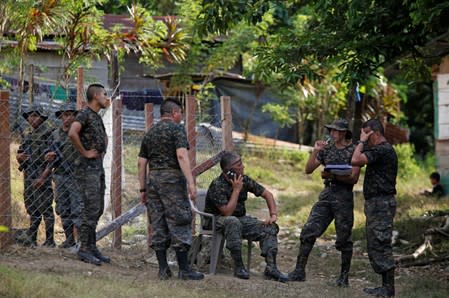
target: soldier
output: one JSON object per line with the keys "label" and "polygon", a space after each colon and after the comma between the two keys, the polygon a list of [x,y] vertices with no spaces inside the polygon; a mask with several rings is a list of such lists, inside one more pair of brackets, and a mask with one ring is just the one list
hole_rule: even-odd
{"label": "soldier", "polygon": [[303,228],[300,235],[300,244],[299,253],[295,270],[289,274],[289,281],[305,281],[305,268],[307,261],[309,255],[317,238],[321,236],[326,230],[330,223],[335,219],[335,225],[337,237],[335,245],[337,250],[341,251],[341,273],[335,284],[340,287],[349,287],[348,276],[351,263],[353,248],[351,237],[354,218],[353,211],[353,185],[358,182],[360,168],[356,166],[351,169],[350,165],[355,146],[351,143],[352,134],[348,127],[348,122],[343,119],[334,121],[331,125],[324,126],[329,130],[332,141],[328,144],[324,141],[317,141],[306,165],[305,174],[311,174],[319,165],[330,166],[347,166],[350,172],[342,175],[326,169],[321,173],[325,186],[324,190],[320,194],[318,202],[315,203]]}
{"label": "soldier", "polygon": [[[279,271],[276,264],[277,248],[277,235],[279,231],[279,227],[276,223],[277,218],[276,205],[272,193],[249,177],[244,174],[244,166],[239,155],[233,152],[227,152],[221,157],[220,165],[223,172],[220,176],[213,180],[209,187],[206,197],[206,201],[205,212],[210,213],[215,215],[217,229],[222,231],[226,240],[226,246],[230,251],[235,264],[234,272],[234,276],[241,279],[249,279],[249,275],[243,264],[241,251],[242,239],[248,239],[260,241],[261,255],[266,259],[266,267],[264,273],[265,278],[282,282],[286,282],[289,278]],[[253,217],[246,215],[245,201],[247,200],[248,192],[250,192],[257,196],[262,196],[266,201],[269,212],[269,217],[265,221],[261,221]]]}
{"label": "soldier", "polygon": [[394,277],[395,262],[392,253],[392,242],[393,220],[396,210],[396,203],[395,198],[396,190],[395,186],[398,167],[398,163],[397,156],[393,147],[387,141],[384,135],[384,129],[382,123],[376,119],[371,119],[364,123],[361,131],[360,142],[356,147],[352,160],[353,166],[360,166],[367,165],[363,188],[365,203],[367,249],[370,262],[375,272],[382,275],[382,286],[375,288],[367,288],[363,290],[367,293],[379,297],[391,297],[395,296]]}
{"label": "soldier", "polygon": [[51,186],[51,180],[43,175],[45,168],[45,152],[48,147],[52,132],[45,122],[49,118],[45,115],[41,106],[34,104],[22,115],[31,126],[32,130],[24,136],[16,157],[20,165],[19,169],[24,172],[24,199],[26,210],[30,217],[30,226],[28,232],[30,241],[29,245],[36,246],[37,235],[42,216],[44,218],[45,224],[46,239],[43,246],[55,247],[54,236],[54,216],[52,204],[53,200],[53,194]]}
{"label": "soldier", "polygon": [[106,108],[110,105],[110,101],[103,86],[99,84],[91,84],[86,91],[87,105],[83,110],[79,111],[69,130],[68,134],[74,146],[80,153],[80,162],[75,165],[75,174],[78,185],[80,189],[83,202],[83,206],[81,218],[81,225],[79,231],[79,238],[81,245],[78,254],[79,260],[101,266],[101,262],[110,263],[110,258],[101,254],[96,245],[96,229],[98,221],[103,213],[104,205],[105,183],[105,175],[103,165],[103,158],[107,148],[107,137],[104,125],[101,117],[98,113],[102,108]]}
{"label": "soldier", "polygon": [[[162,280],[171,278],[172,274],[168,266],[166,252],[170,245],[175,249],[179,268],[178,278],[188,280],[199,280],[205,278],[202,273],[194,271],[189,267],[187,255],[192,242],[192,212],[190,206],[188,194],[193,201],[196,196],[196,187],[191,172],[187,151],[189,147],[184,128],[179,124],[182,119],[181,105],[177,100],[167,99],[160,106],[161,120],[146,133],[142,141],[138,162],[138,174],[140,186],[141,200],[146,204],[150,217],[153,230],[151,247],[155,250],[159,266],[159,278]],[[147,184],[147,164],[149,169],[149,175]]]}
{"label": "soldier", "polygon": [[62,224],[66,239],[60,246],[62,248],[68,248],[75,245],[74,232],[74,226],[79,232],[81,225],[81,213],[83,204],[79,188],[74,175],[74,167],[79,161],[79,153],[71,142],[68,133],[69,129],[74,120],[77,113],[75,104],[63,104],[60,109],[54,113],[57,118],[61,119],[62,123],[61,127],[53,131],[51,145],[46,156],[48,163],[47,167],[48,175],[53,169],[52,177],[55,184],[55,190],[56,212],[61,218]]}

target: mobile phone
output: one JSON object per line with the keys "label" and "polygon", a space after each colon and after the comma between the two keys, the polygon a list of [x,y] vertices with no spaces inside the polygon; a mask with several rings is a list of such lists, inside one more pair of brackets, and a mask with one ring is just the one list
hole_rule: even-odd
{"label": "mobile phone", "polygon": [[232,170],[228,170],[226,173],[227,177],[232,180],[236,179],[237,178],[237,174],[234,170],[230,169]]}

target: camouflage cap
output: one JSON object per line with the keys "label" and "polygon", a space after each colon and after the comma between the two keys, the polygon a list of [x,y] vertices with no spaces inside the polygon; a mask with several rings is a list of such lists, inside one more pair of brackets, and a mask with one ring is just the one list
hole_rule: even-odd
{"label": "camouflage cap", "polygon": [[326,128],[330,130],[330,129],[334,129],[340,131],[349,131],[349,125],[347,120],[343,119],[339,119],[334,121],[333,120],[332,124],[325,125]]}
{"label": "camouflage cap", "polygon": [[22,115],[26,120],[28,118],[29,114],[33,113],[37,113],[40,117],[44,119],[44,121],[48,119],[48,117],[43,108],[40,104],[33,104],[24,111]]}
{"label": "camouflage cap", "polygon": [[55,116],[58,118],[60,117],[62,113],[67,112],[72,112],[76,115],[78,111],[77,110],[76,105],[73,103],[67,103],[62,105],[61,105],[59,109],[55,112]]}

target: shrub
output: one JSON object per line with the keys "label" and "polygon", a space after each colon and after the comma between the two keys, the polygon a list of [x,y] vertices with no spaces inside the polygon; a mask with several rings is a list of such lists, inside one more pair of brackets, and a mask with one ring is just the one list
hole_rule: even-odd
{"label": "shrub", "polygon": [[415,177],[422,173],[422,168],[418,164],[414,156],[414,146],[411,144],[400,144],[394,146],[396,153],[398,157],[398,176],[401,178],[406,178]]}

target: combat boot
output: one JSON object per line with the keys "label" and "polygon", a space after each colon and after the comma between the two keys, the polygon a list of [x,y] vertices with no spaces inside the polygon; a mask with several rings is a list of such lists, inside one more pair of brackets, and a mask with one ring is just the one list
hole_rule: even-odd
{"label": "combat boot", "polygon": [[78,256],[81,261],[97,265],[101,265],[101,261],[96,257],[93,254],[90,250],[89,241],[89,227],[82,225],[80,228],[79,238],[80,238],[81,245],[77,253]]}
{"label": "combat boot", "polygon": [[368,294],[378,297],[393,297],[395,296],[394,275],[394,268],[382,273],[382,287],[372,288],[365,288],[363,291]]}
{"label": "combat boot", "polygon": [[167,255],[166,250],[159,250],[155,251],[158,262],[159,267],[159,271],[158,276],[160,280],[167,280],[171,278],[172,277],[172,273],[167,262]]}
{"label": "combat boot", "polygon": [[89,228],[89,246],[90,250],[94,256],[102,262],[105,263],[111,263],[111,259],[108,257],[103,255],[99,250],[96,245],[96,233],[95,229],[91,228]]}
{"label": "combat boot", "polygon": [[74,239],[73,229],[73,225],[70,221],[64,220],[63,223],[63,228],[66,239],[59,247],[62,248],[69,248],[75,245],[76,243]]}
{"label": "combat boot", "polygon": [[231,256],[234,261],[235,266],[234,269],[234,276],[240,279],[249,279],[249,274],[244,266],[242,258],[241,250],[235,249],[234,251],[234,249],[229,252],[231,252]]}
{"label": "combat boot", "polygon": [[46,240],[45,241],[43,244],[43,246],[51,247],[55,247],[56,245],[54,241],[54,217],[52,216],[47,216],[49,217],[44,217],[45,225]]}
{"label": "combat boot", "polygon": [[188,261],[187,251],[176,250],[176,254],[179,268],[178,277],[179,279],[188,280],[201,280],[204,278],[204,274],[201,273],[193,270],[190,267]]}
{"label": "combat boot", "polygon": [[23,245],[25,246],[32,247],[36,247],[37,245],[37,240],[38,230],[40,223],[40,217],[34,217],[32,216],[30,220],[30,226],[26,233],[27,235],[26,239],[23,241]]}
{"label": "combat boot", "polygon": [[341,272],[339,277],[336,282],[336,286],[341,287],[349,287],[349,281],[348,279],[352,256],[352,251],[348,252],[341,252]]}
{"label": "combat boot", "polygon": [[285,283],[286,282],[288,281],[288,276],[280,272],[277,267],[276,260],[276,256],[277,252],[275,251],[270,251],[267,255],[265,259],[266,259],[266,263],[267,265],[264,272],[264,277],[269,280],[273,280]]}
{"label": "combat boot", "polygon": [[297,258],[296,268],[291,272],[288,275],[288,280],[291,281],[305,281],[306,279],[305,269],[307,262],[308,257],[305,255],[300,254]]}

